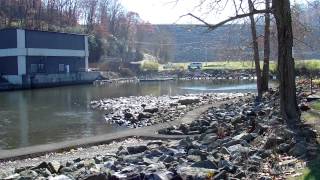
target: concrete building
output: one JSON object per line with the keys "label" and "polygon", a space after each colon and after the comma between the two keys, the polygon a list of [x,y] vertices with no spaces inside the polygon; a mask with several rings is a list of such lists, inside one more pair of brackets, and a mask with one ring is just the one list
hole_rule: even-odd
{"label": "concrete building", "polygon": [[40,86],[68,84],[93,80],[97,77],[97,73],[88,73],[88,58],[89,54],[88,45],[88,37],[85,35],[62,33],[31,30],[17,29],[4,29],[0,31],[0,78],[5,79],[11,84],[25,87],[32,86]]}

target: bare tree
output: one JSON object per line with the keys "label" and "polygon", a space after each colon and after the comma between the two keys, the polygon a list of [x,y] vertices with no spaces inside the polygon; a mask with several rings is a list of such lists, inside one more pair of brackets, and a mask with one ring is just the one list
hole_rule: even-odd
{"label": "bare tree", "polygon": [[[264,93],[265,92],[268,90],[269,73],[270,51],[270,13],[266,12],[268,13],[265,13],[265,18],[264,37],[264,53],[263,68],[261,85],[261,89]],[[266,0],[265,3],[265,5],[266,9],[270,9],[270,0]]]}
{"label": "bare tree", "polygon": [[255,70],[257,78],[257,84],[258,98],[260,99],[262,96],[262,92],[261,79],[262,79],[261,75],[260,60],[259,53],[259,49],[257,33],[255,20],[254,15],[254,5],[252,1],[253,0],[248,0],[249,10],[249,11],[251,14],[250,16],[249,14],[251,29],[252,41],[253,47],[253,51],[255,66]]}
{"label": "bare tree", "polygon": [[293,43],[292,22],[290,4],[290,0],[283,0],[281,1],[277,0],[273,0],[272,3],[277,26],[278,42],[278,66],[279,74],[280,82],[279,80],[280,94],[280,107],[282,118],[286,120],[289,125],[295,125],[300,118],[300,112],[297,104],[296,95],[295,72],[293,55],[292,54]]}
{"label": "bare tree", "polygon": [[292,53],[293,42],[291,13],[290,2],[289,0],[272,0],[272,8],[259,10],[254,8],[249,12],[240,14],[236,13],[236,15],[226,19],[214,25],[207,22],[201,18],[191,13],[187,14],[203,23],[211,30],[213,30],[221,26],[234,20],[246,17],[250,17],[251,15],[258,14],[273,13],[275,17],[277,26],[278,40],[278,62],[280,94],[280,107],[282,118],[287,121],[288,125],[295,125],[300,118],[300,113],[299,109],[297,105],[296,92],[295,78],[294,61]]}

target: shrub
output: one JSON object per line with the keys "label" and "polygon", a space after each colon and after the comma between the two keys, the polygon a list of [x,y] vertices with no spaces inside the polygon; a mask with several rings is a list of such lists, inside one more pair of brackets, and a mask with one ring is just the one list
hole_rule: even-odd
{"label": "shrub", "polygon": [[144,71],[153,72],[157,72],[159,68],[159,63],[154,61],[143,61],[145,62],[141,65],[141,69]]}

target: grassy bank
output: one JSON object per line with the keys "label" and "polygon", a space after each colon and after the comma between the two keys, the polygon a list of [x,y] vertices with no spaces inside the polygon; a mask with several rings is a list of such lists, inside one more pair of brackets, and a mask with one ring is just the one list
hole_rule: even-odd
{"label": "grassy bank", "polygon": [[[301,171],[299,172],[303,174],[302,175],[298,177],[292,178],[289,179],[292,180],[316,180],[320,179],[320,145],[318,145],[318,151],[317,155],[319,155],[312,161],[311,161],[307,167]],[[310,104],[311,108],[315,111],[311,111],[303,112],[302,115],[301,119],[302,118],[306,124],[309,124],[313,126],[317,132],[320,132],[320,101],[318,100]],[[320,142],[320,140],[318,137],[318,142]]]}
{"label": "grassy bank", "polygon": [[[227,69],[229,70],[254,69],[254,64],[250,61],[220,61],[216,62],[203,62],[203,65],[202,70],[212,70]],[[299,69],[304,68],[312,70],[320,70],[320,60],[314,59],[310,60],[297,60],[296,63],[296,68]],[[169,65],[161,65],[159,69],[161,71],[165,70],[182,69],[187,70],[190,63],[191,62],[187,62],[183,63],[172,63],[168,66]],[[271,61],[270,64],[270,71],[275,71],[277,65],[276,61]],[[263,62],[260,63],[261,67],[263,66]]]}

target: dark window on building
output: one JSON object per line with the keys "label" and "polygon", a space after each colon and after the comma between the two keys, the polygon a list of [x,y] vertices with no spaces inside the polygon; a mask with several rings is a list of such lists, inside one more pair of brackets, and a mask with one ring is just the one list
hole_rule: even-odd
{"label": "dark window on building", "polygon": [[31,64],[30,71],[32,73],[44,73],[45,71],[45,65],[43,64]]}
{"label": "dark window on building", "polygon": [[59,64],[59,72],[65,72],[65,68],[64,64]]}
{"label": "dark window on building", "polygon": [[38,65],[36,64],[31,64],[30,71],[32,73],[37,73],[38,71]]}
{"label": "dark window on building", "polygon": [[45,71],[45,65],[43,64],[38,64],[38,72],[40,73],[44,73]]}

